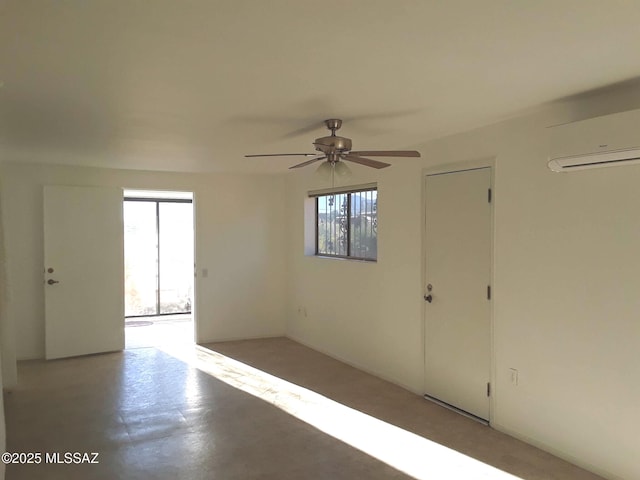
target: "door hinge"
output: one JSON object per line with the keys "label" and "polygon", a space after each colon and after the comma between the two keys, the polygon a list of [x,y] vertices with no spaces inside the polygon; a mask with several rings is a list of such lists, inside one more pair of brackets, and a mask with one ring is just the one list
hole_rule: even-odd
{"label": "door hinge", "polygon": [[490,397],[491,395],[491,385],[489,381],[487,384],[487,397]]}
{"label": "door hinge", "polygon": [[491,203],[492,201],[492,190],[490,187],[488,190],[488,203]]}
{"label": "door hinge", "polygon": [[491,298],[491,287],[489,284],[487,287],[487,299],[490,300]]}

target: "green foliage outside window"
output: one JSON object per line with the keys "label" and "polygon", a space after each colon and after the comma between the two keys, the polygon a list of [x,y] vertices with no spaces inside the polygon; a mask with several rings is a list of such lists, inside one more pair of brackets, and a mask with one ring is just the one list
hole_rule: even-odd
{"label": "green foliage outside window", "polygon": [[317,242],[316,255],[369,260],[377,260],[377,190],[364,190],[316,197],[317,227]]}

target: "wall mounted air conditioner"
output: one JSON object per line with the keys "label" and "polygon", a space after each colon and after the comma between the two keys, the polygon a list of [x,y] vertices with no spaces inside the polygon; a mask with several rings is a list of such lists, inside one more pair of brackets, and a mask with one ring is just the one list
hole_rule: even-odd
{"label": "wall mounted air conditioner", "polygon": [[582,121],[550,127],[551,133],[551,149],[549,157],[548,167],[555,172],[566,172],[587,169],[636,164],[640,164],[640,110],[633,110],[625,112],[602,116]]}

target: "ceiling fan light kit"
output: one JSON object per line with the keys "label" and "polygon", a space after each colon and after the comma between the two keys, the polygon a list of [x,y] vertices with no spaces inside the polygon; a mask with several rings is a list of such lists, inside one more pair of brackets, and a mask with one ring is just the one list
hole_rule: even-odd
{"label": "ceiling fan light kit", "polygon": [[[287,156],[297,156],[314,157],[309,160],[289,167],[290,169],[303,167],[324,160],[331,166],[344,165],[341,160],[355,163],[378,169],[385,168],[391,165],[390,164],[365,157],[373,156],[390,157],[420,157],[420,153],[416,151],[407,151],[403,150],[389,151],[351,151],[352,145],[351,139],[336,135],[336,131],[342,127],[342,119],[328,119],[324,121],[326,127],[331,131],[331,135],[318,138],[313,142],[317,154],[310,153],[290,154],[292,153],[276,154],[266,154],[244,155],[248,157]],[[332,171],[332,175],[336,174],[341,175],[335,168]]]}
{"label": "ceiling fan light kit", "polygon": [[344,180],[350,178],[352,173],[348,166],[343,162],[337,162],[333,163],[327,162],[323,162],[318,168],[315,173],[323,182],[330,183],[332,187],[335,187],[336,179]]}

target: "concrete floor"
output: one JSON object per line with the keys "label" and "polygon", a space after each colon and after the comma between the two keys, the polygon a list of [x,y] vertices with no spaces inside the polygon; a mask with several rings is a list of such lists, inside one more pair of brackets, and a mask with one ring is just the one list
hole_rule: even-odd
{"label": "concrete floor", "polygon": [[147,348],[161,345],[181,343],[182,344],[194,344],[194,326],[192,318],[190,314],[172,315],[129,318],[125,319],[125,349],[138,348]]}
{"label": "concrete floor", "polygon": [[[46,362],[32,361],[19,363],[20,386],[5,396],[8,452],[43,452],[43,461],[38,465],[8,465],[6,479],[279,479],[453,479],[592,480],[600,478],[544,452],[422,399],[418,396],[284,338],[276,338],[193,346],[171,346],[133,349],[122,352]],[[46,463],[44,453],[97,452],[99,463],[73,465]]]}

